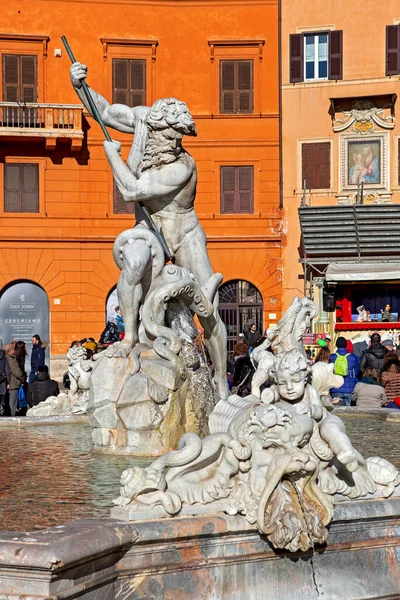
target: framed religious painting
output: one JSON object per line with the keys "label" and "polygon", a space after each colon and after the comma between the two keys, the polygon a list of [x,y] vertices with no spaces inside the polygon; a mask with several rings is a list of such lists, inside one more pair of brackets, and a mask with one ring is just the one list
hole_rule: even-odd
{"label": "framed religious painting", "polygon": [[374,198],[381,194],[386,195],[389,190],[389,172],[390,168],[389,151],[389,141],[387,132],[381,132],[368,135],[352,134],[341,134],[339,147],[340,157],[339,163],[340,167],[340,181],[339,192],[355,193],[362,187],[364,195],[369,195]]}

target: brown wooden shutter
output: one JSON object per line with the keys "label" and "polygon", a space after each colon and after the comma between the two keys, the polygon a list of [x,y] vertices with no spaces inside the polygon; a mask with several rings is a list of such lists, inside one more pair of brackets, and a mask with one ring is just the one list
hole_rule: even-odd
{"label": "brown wooden shutter", "polygon": [[134,214],[135,208],[135,202],[130,202],[128,203],[124,201],[123,197],[116,184],[115,180],[113,180],[113,214]]}
{"label": "brown wooden shutter", "polygon": [[39,169],[37,164],[18,164],[6,163],[4,169],[5,176],[4,179],[4,212],[16,212],[35,213],[39,212],[39,178],[38,173]]}
{"label": "brown wooden shutter", "polygon": [[3,54],[3,101],[14,102],[37,102],[37,59],[36,55],[9,55]]}
{"label": "brown wooden shutter", "polygon": [[221,168],[221,214],[249,214],[253,212],[254,208],[254,186],[253,182],[254,176],[254,170],[253,166],[225,166]]}
{"label": "brown wooden shutter", "polygon": [[231,113],[235,112],[235,61],[231,60],[222,60],[220,63],[220,109],[221,113]]}
{"label": "brown wooden shutter", "polygon": [[399,74],[400,72],[400,25],[390,25],[386,27],[386,74],[387,76]]}
{"label": "brown wooden shutter", "polygon": [[128,74],[128,59],[113,59],[113,103],[129,105]]}
{"label": "brown wooden shutter", "polygon": [[6,164],[4,166],[4,212],[21,212],[21,201],[20,178],[20,165],[16,164]]}
{"label": "brown wooden shutter", "polygon": [[304,180],[306,181],[306,189],[330,189],[330,142],[323,142],[321,143],[306,143],[302,144],[302,186],[303,188]]}
{"label": "brown wooden shutter", "polygon": [[24,165],[20,165],[21,169],[21,212],[31,213],[35,213],[39,212],[39,197],[38,164],[26,164]]}
{"label": "brown wooden shutter", "polygon": [[290,83],[302,82],[304,78],[304,59],[303,55],[304,43],[304,38],[303,34],[290,34]]}
{"label": "brown wooden shutter", "polygon": [[130,106],[137,106],[146,105],[146,61],[141,59],[135,59],[130,61],[130,70],[131,80],[130,85],[131,91]]}
{"label": "brown wooden shutter", "polygon": [[247,61],[237,61],[236,65],[237,69],[237,87],[238,89],[237,112],[252,112],[253,108],[253,63],[252,59]]}
{"label": "brown wooden shutter", "polygon": [[400,187],[400,137],[398,140],[398,184]]}
{"label": "brown wooden shutter", "polygon": [[235,213],[235,167],[225,166],[221,168],[221,209],[221,214],[231,213]]}
{"label": "brown wooden shutter", "polygon": [[302,188],[305,181],[306,189],[315,189],[315,184],[316,158],[316,144],[310,143],[303,143],[302,146]]}
{"label": "brown wooden shutter", "polygon": [[244,213],[249,214],[254,212],[253,204],[254,206],[253,197],[253,187],[254,171],[253,166],[239,166],[237,169],[237,180],[239,207],[238,205],[237,212],[240,213]]}
{"label": "brown wooden shutter", "polygon": [[331,80],[341,80],[343,77],[343,70],[342,66],[343,60],[342,56],[343,54],[343,30],[335,30],[329,32],[329,50],[328,73],[328,78]]}
{"label": "brown wooden shutter", "polygon": [[317,149],[316,166],[316,173],[317,182],[318,186],[315,186],[315,189],[330,189],[330,142],[324,142],[316,144]]}
{"label": "brown wooden shutter", "polygon": [[18,97],[19,65],[19,55],[11,55],[3,54],[3,93],[2,97],[4,102],[15,102],[19,99]]}
{"label": "brown wooden shutter", "polygon": [[37,57],[33,55],[20,56],[21,66],[20,70],[21,74],[21,95],[20,100],[27,102],[37,102]]}

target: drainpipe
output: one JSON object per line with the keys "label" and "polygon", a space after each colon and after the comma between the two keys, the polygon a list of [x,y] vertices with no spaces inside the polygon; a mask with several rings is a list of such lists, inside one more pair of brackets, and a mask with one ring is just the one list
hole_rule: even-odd
{"label": "drainpipe", "polygon": [[283,211],[283,159],[282,161],[283,153],[282,126],[282,0],[278,0],[278,74],[279,96],[279,108],[278,106],[279,114],[279,209]]}

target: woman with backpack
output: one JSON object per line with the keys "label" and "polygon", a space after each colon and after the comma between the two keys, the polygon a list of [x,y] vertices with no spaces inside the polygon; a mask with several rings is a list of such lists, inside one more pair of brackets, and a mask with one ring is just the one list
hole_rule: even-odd
{"label": "woman with backpack", "polygon": [[340,398],[347,406],[351,405],[352,394],[355,387],[358,382],[358,370],[359,358],[354,354],[347,351],[347,340],[341,336],[336,341],[337,352],[331,354],[330,357],[329,362],[334,364],[334,374],[341,375],[344,379],[343,385],[339,388],[332,388],[330,391],[332,398]]}

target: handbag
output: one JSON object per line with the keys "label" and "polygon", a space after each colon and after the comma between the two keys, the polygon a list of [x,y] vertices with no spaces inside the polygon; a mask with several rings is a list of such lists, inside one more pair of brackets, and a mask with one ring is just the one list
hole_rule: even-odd
{"label": "handbag", "polygon": [[27,406],[27,401],[23,385],[21,384],[18,391],[18,407],[19,409],[28,407]]}

